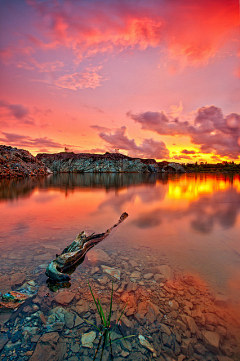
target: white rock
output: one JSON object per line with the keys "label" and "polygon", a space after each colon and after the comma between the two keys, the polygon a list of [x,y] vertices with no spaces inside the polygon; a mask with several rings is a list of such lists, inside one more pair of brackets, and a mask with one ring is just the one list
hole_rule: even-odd
{"label": "white rock", "polygon": [[93,343],[96,337],[96,332],[92,331],[91,332],[83,334],[82,337],[81,342],[82,340],[82,346],[84,347],[91,348],[93,347]]}
{"label": "white rock", "polygon": [[145,338],[143,335],[139,335],[138,337],[141,345],[149,350],[153,353],[156,354],[156,353],[155,349],[151,345]]}

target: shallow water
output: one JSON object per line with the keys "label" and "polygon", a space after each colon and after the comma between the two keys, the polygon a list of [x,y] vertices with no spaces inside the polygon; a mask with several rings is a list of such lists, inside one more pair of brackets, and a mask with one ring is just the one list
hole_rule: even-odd
{"label": "shallow water", "polygon": [[[73,241],[76,235],[84,229],[87,234],[103,232],[115,223],[124,211],[130,215],[116,231],[96,247],[98,249],[104,249],[109,255],[113,254],[117,266],[121,267],[124,258],[137,260],[142,268],[146,265],[167,264],[180,276],[192,276],[216,295],[225,296],[229,302],[224,306],[239,313],[240,297],[240,179],[239,175],[186,174],[180,175],[173,175],[135,174],[58,174],[39,179],[11,180],[0,180],[0,204],[1,224],[0,245],[1,259],[0,276],[12,273],[27,273],[32,278],[39,266],[45,269],[46,264],[59,252]],[[81,278],[81,269],[88,265],[88,256],[77,270],[73,280]],[[4,293],[8,287],[7,282],[0,292]]]}

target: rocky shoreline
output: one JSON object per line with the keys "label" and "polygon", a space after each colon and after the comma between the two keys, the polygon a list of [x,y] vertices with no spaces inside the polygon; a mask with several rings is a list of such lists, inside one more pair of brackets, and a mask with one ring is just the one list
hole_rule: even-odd
{"label": "rocky shoreline", "polygon": [[63,153],[51,154],[38,154],[36,158],[41,161],[54,173],[76,172],[83,173],[130,173],[134,172],[149,173],[172,172],[173,173],[185,173],[184,167],[177,163],[162,161],[164,162],[158,162],[154,159],[149,159],[133,158],[117,153],[93,154],[85,153],[73,154],[75,153],[61,152]]}
{"label": "rocky shoreline", "polygon": [[28,177],[43,176],[52,173],[46,166],[29,152],[29,151],[21,149],[11,147],[11,146],[0,145],[0,178]]}
{"label": "rocky shoreline", "polygon": [[82,153],[75,154],[75,153],[64,152],[53,154],[42,153],[34,157],[29,151],[4,145],[0,145],[0,178],[9,178],[43,176],[52,173],[137,173],[161,173],[165,172],[176,173],[185,173],[184,169],[180,164],[172,162],[157,162],[153,159],[148,159],[132,158],[121,154],[115,153],[96,154]]}
{"label": "rocky shoreline", "polygon": [[[167,259],[150,256],[146,248],[139,247],[123,252],[117,245],[116,249],[110,252],[105,248],[88,251],[88,261],[73,274],[71,288],[51,292],[44,283],[44,264],[32,272],[12,274],[10,282],[13,288],[30,293],[30,298],[15,313],[0,315],[0,360],[19,360],[24,361],[47,360],[89,361],[93,359],[100,335],[87,321],[99,325],[100,319],[87,284],[88,280],[91,284],[94,294],[100,297],[104,310],[109,309],[112,280],[114,288],[114,297],[112,313],[112,326],[128,299],[128,305],[122,317],[121,331],[126,335],[135,335],[129,340],[120,340],[113,344],[114,360],[121,361],[127,360],[188,361],[238,361],[240,356],[239,341],[239,324],[227,308],[228,302],[226,298],[212,295],[208,287],[191,276],[181,276],[167,264]],[[112,337],[121,338],[120,332],[117,327]],[[107,360],[109,355],[108,347],[104,352],[103,360]],[[6,276],[2,275],[0,280],[6,284]]]}

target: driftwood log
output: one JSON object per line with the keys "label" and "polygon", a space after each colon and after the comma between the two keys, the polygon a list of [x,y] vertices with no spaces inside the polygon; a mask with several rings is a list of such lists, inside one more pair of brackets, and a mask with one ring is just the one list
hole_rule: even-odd
{"label": "driftwood log", "polygon": [[69,246],[64,249],[60,255],[56,255],[56,259],[51,262],[48,266],[46,270],[46,275],[52,280],[58,282],[68,282],[71,278],[69,274],[65,273],[72,269],[75,266],[81,263],[81,260],[83,260],[87,251],[93,247],[104,239],[109,235],[111,231],[121,223],[128,217],[128,213],[123,213],[120,218],[118,222],[104,233],[98,234],[94,234],[94,233],[87,237],[84,231],[78,234],[74,241]]}

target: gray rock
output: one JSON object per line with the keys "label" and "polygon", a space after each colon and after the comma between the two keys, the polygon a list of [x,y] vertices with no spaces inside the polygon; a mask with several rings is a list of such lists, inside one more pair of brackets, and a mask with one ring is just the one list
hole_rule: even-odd
{"label": "gray rock", "polygon": [[120,275],[121,273],[119,269],[117,269],[103,265],[101,265],[102,268],[104,273],[106,273],[112,277],[118,280],[120,280]]}
{"label": "gray rock", "polygon": [[79,344],[75,343],[77,344],[75,344],[71,347],[71,351],[75,353],[79,351],[80,347]]}
{"label": "gray rock", "polygon": [[93,346],[93,341],[95,340],[96,336],[96,332],[92,331],[91,332],[83,334],[81,339],[82,343],[82,346],[88,348],[92,348]]}
{"label": "gray rock", "polygon": [[72,328],[74,327],[74,314],[70,312],[68,312],[64,314],[64,318],[66,327],[71,329]]}
{"label": "gray rock", "polygon": [[0,351],[2,350],[5,345],[8,341],[8,337],[6,333],[2,333],[1,331],[0,336]]}

